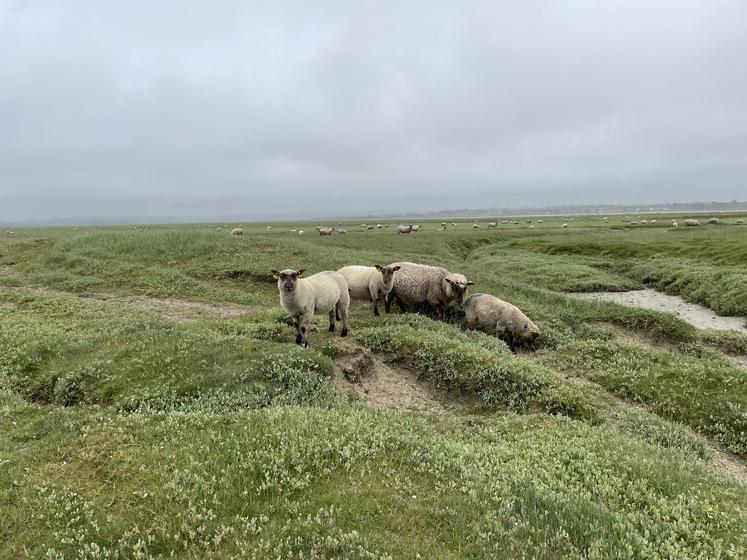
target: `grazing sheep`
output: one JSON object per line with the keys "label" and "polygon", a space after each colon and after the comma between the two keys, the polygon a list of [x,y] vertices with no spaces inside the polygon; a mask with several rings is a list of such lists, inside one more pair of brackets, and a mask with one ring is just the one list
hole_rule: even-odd
{"label": "grazing sheep", "polygon": [[568,224],[569,223],[563,223],[561,226],[562,229],[567,229],[569,227]]}
{"label": "grazing sheep", "polygon": [[375,316],[379,315],[378,305],[380,301],[384,301],[391,290],[393,285],[395,274],[400,268],[400,266],[387,266],[375,265],[374,267],[350,265],[339,269],[338,273],[342,275],[347,282],[350,295],[352,299],[370,299],[374,302],[373,311]]}
{"label": "grazing sheep", "polygon": [[464,308],[467,324],[467,328],[472,329],[480,328],[492,333],[508,342],[511,351],[516,353],[515,344],[517,339],[532,344],[540,334],[536,325],[514,305],[487,294],[477,293],[469,297],[464,303]]}
{"label": "grazing sheep", "polygon": [[412,225],[411,228],[412,228],[412,232],[416,232],[420,230],[421,226],[419,225]]}
{"label": "grazing sheep", "polygon": [[272,226],[267,226],[266,228],[269,232],[272,228]]}
{"label": "grazing sheep", "polygon": [[711,218],[707,220],[708,225],[709,224],[719,225],[721,222],[719,218]]}
{"label": "grazing sheep", "polygon": [[639,222],[637,221],[631,221],[630,224],[632,226],[638,226],[639,224]]}
{"label": "grazing sheep", "polygon": [[346,229],[340,229],[339,231],[338,229],[338,234],[341,235],[346,235],[348,234],[348,230]]}
{"label": "grazing sheep", "polygon": [[333,232],[336,229],[333,227],[323,227],[319,229],[319,232],[320,236],[331,236]]}
{"label": "grazing sheep", "polygon": [[687,219],[683,222],[686,227],[693,227],[700,226],[699,220],[695,219]]}
{"label": "grazing sheep", "polygon": [[366,230],[374,230],[374,226],[372,225],[370,225],[366,227]]}
{"label": "grazing sheep", "polygon": [[742,219],[740,219],[735,222],[736,225],[742,225],[744,223]]}
{"label": "grazing sheep", "polygon": [[400,234],[407,234],[411,233],[413,226],[411,225],[406,226],[404,225],[399,225],[397,228],[397,233]]}
{"label": "grazing sheep", "polygon": [[299,236],[303,236],[305,232],[303,231],[305,230],[299,230],[298,233]]}
{"label": "grazing sheep", "polygon": [[394,278],[393,286],[385,300],[385,312],[390,313],[391,302],[396,300],[401,311],[406,313],[406,306],[414,307],[426,303],[437,308],[438,315],[443,318],[445,314],[446,307],[455,302],[461,306],[468,287],[474,283],[467,280],[464,275],[450,272],[444,268],[407,262],[396,262],[388,266],[392,268],[401,267]]}
{"label": "grazing sheep", "polygon": [[376,229],[380,229],[382,228],[382,224],[376,224]]}
{"label": "grazing sheep", "polygon": [[648,224],[648,221],[644,219],[639,222],[642,224]]}
{"label": "grazing sheep", "polygon": [[476,223],[472,225],[472,229],[480,229],[480,225]]}
{"label": "grazing sheep", "polygon": [[657,222],[657,220],[655,219],[653,219],[649,221],[649,224],[655,225]]}
{"label": "grazing sheep", "polygon": [[279,271],[272,269],[272,273],[277,282],[282,307],[288,312],[293,319],[296,327],[296,344],[306,347],[308,343],[308,329],[307,324],[311,322],[315,313],[328,313],[330,323],[329,328],[330,333],[335,330],[336,313],[342,322],[341,336],[345,337],[348,333],[348,314],[350,298],[347,284],[344,277],[334,271],[328,271],[315,274],[307,278],[301,278],[305,269],[297,271],[290,269]]}
{"label": "grazing sheep", "polygon": [[672,228],[678,228],[678,222],[676,220],[672,220],[671,224]]}
{"label": "grazing sheep", "polygon": [[235,228],[231,230],[231,235],[237,235],[235,236],[243,235],[243,231],[242,228]]}
{"label": "grazing sheep", "polygon": [[497,223],[495,222],[491,222],[489,223],[488,224],[488,228],[495,228],[497,227]]}

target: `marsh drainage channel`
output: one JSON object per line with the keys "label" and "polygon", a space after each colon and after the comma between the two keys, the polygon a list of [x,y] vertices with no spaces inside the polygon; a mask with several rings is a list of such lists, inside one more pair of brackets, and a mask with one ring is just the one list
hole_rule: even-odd
{"label": "marsh drainage channel", "polygon": [[700,329],[735,330],[747,335],[747,329],[744,325],[747,318],[743,317],[729,317],[717,315],[714,311],[700,305],[687,302],[678,296],[670,295],[649,289],[624,292],[606,292],[576,293],[571,295],[579,298],[586,299],[610,301],[629,306],[673,313],[681,319]]}

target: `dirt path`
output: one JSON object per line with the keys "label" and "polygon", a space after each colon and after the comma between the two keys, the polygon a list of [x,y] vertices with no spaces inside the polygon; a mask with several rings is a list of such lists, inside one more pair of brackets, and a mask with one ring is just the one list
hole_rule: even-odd
{"label": "dirt path", "polygon": [[747,334],[747,329],[744,325],[747,318],[743,317],[728,317],[718,315],[713,311],[703,306],[687,302],[680,297],[666,294],[649,289],[624,292],[609,292],[577,293],[573,296],[584,299],[611,301],[629,306],[673,313],[683,320],[698,328],[704,329],[735,330]]}
{"label": "dirt path", "polygon": [[125,295],[101,293],[90,293],[80,294],[43,287],[24,286],[19,289],[34,293],[38,293],[69,297],[78,297],[98,304],[115,305],[134,308],[155,314],[166,320],[182,323],[192,323],[207,319],[237,317],[251,315],[257,312],[257,308],[235,304],[224,303],[220,304],[199,302],[170,298],[158,298],[140,295]]}

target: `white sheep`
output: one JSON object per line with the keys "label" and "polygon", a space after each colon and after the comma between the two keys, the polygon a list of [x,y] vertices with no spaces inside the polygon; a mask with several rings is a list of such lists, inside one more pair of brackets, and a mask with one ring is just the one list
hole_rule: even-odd
{"label": "white sheep", "polygon": [[672,220],[671,224],[672,228],[678,228],[678,222],[676,220]]}
{"label": "white sheep", "polygon": [[411,225],[406,226],[404,225],[399,225],[397,228],[397,233],[400,234],[409,234],[413,230],[413,226]]}
{"label": "white sheep", "polygon": [[540,334],[535,324],[519,309],[514,305],[487,294],[477,293],[469,297],[464,303],[464,308],[467,328],[472,329],[481,328],[507,341],[512,352],[516,353],[515,346],[516,339],[520,339],[532,344]]}
{"label": "white sheep", "polygon": [[735,224],[738,225],[742,225],[744,223],[742,219],[737,219],[739,220],[736,220]]}
{"label": "white sheep", "polygon": [[298,233],[299,236],[303,236],[305,232],[303,231],[305,230],[299,230]]}
{"label": "white sheep", "polygon": [[338,235],[346,235],[348,234],[348,230],[346,229],[341,229],[339,230],[338,231]]}
{"label": "white sheep", "polygon": [[392,289],[394,280],[395,273],[400,270],[400,266],[382,266],[377,264],[374,267],[351,265],[340,268],[337,272],[343,276],[347,282],[350,295],[352,299],[369,299],[374,302],[373,311],[375,316],[379,315],[378,305],[380,301],[385,301],[386,297]]}
{"label": "white sheep", "polygon": [[378,223],[380,224],[376,224],[376,228],[379,229],[383,228],[382,227],[382,224]]}
{"label": "white sheep", "polygon": [[272,228],[273,227],[268,225],[266,228],[269,232]]}
{"label": "white sheep", "polygon": [[480,229],[480,228],[479,224],[475,223],[472,225],[472,229]]}
{"label": "white sheep", "polygon": [[719,218],[715,218],[715,217],[707,220],[707,223],[717,225],[721,223],[721,221]]}
{"label": "white sheep", "polygon": [[305,270],[301,269],[297,271],[290,269],[279,271],[272,269],[272,275],[277,281],[281,305],[290,314],[296,327],[296,344],[306,347],[308,343],[308,325],[312,320],[315,313],[328,313],[329,319],[329,331],[333,332],[335,328],[336,313],[342,322],[341,336],[345,337],[348,333],[348,314],[350,298],[346,281],[341,275],[334,271],[328,271],[315,274],[307,278],[301,278]]}
{"label": "white sheep", "polygon": [[461,305],[468,288],[473,282],[467,280],[464,275],[450,272],[442,267],[418,264],[410,262],[394,262],[389,267],[401,267],[395,276],[393,286],[385,301],[385,311],[389,314],[391,302],[396,301],[402,313],[406,312],[406,306],[416,306],[426,303],[437,308],[440,317],[444,316],[446,307],[454,303]]}
{"label": "white sheep", "polygon": [[331,236],[333,232],[336,229],[333,227],[322,227],[318,230],[321,237],[322,236]]}
{"label": "white sheep", "polygon": [[488,228],[495,228],[497,227],[497,223],[495,222],[489,222],[488,224]]}
{"label": "white sheep", "polygon": [[562,229],[567,229],[569,227],[568,223],[563,223],[561,226]]}
{"label": "white sheep", "polygon": [[238,236],[243,235],[243,231],[242,228],[233,228],[231,231],[231,235],[235,235]]}
{"label": "white sheep", "polygon": [[416,232],[420,230],[421,226],[419,225],[412,225],[411,228],[412,228],[412,232]]}
{"label": "white sheep", "polygon": [[699,220],[695,219],[687,219],[683,222],[686,227],[695,227],[700,226]]}

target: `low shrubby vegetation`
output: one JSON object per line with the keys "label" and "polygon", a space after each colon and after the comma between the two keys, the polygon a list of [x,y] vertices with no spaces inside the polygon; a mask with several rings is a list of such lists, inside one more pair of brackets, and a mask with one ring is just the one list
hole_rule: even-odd
{"label": "low shrubby vegetation", "polygon": [[[423,223],[419,232],[396,236],[393,227],[370,231],[348,224],[349,234],[319,237],[307,223],[303,238],[289,231],[296,224],[242,224],[243,236],[229,234],[237,224],[21,230],[0,241],[0,552],[2,558],[516,558],[743,558],[747,553],[747,470],[747,375],[736,362],[747,353],[747,336],[741,333],[697,329],[670,314],[575,298],[564,292],[658,287],[728,313],[744,313],[743,271],[747,261],[746,230],[729,225],[673,230],[666,225],[635,229],[612,216],[607,226],[598,217],[544,220],[472,230],[470,221],[438,232],[438,224]],[[317,317],[309,348],[295,347],[293,325],[281,307],[269,269],[306,268],[312,273],[348,264],[383,265],[402,260],[438,265],[465,274],[475,289],[516,304],[541,330],[535,353],[522,346],[516,356],[496,337],[467,329],[459,312],[440,322],[416,313],[373,316],[371,307],[352,303],[349,338],[326,332],[326,317]],[[442,406],[421,412],[371,408],[362,385],[357,399],[338,389],[340,360],[352,350],[365,352],[430,391]],[[237,307],[241,313],[185,316],[148,305],[148,298],[168,299],[172,307],[193,301]],[[138,307],[109,295],[141,296]]]}

